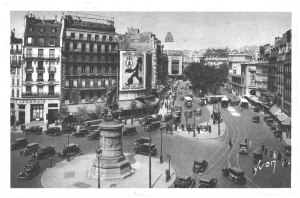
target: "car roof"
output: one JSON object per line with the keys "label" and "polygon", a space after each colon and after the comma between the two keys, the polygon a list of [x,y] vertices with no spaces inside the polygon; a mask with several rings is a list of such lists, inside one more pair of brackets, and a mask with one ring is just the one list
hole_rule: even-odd
{"label": "car roof", "polygon": [[53,146],[49,145],[47,146],[45,146],[41,147],[41,150],[45,150],[51,148],[53,148]]}
{"label": "car roof", "polygon": [[49,129],[60,129],[60,127],[49,127]]}
{"label": "car roof", "polygon": [[15,139],[15,141],[19,141],[26,140],[25,138],[19,138]]}
{"label": "car roof", "polygon": [[177,177],[179,178],[177,179],[181,179],[186,180],[191,176],[182,175]]}
{"label": "car roof", "polygon": [[242,142],[241,141],[240,146],[246,146],[248,145],[244,142]]}
{"label": "car roof", "polygon": [[31,161],[28,161],[26,165],[24,166],[31,166],[39,162],[37,161],[39,160],[35,160]]}
{"label": "car roof", "polygon": [[229,169],[237,173],[244,173],[244,171],[243,171],[237,167],[230,167]]}
{"label": "car roof", "polygon": [[204,159],[197,158],[199,159],[195,159],[194,162],[202,163],[204,161],[202,160],[207,161]]}
{"label": "car roof", "polygon": [[260,151],[254,151],[253,154],[259,155],[263,155],[264,154]]}
{"label": "car roof", "polygon": [[141,137],[138,139],[145,139],[149,140],[149,138],[147,137]]}
{"label": "car roof", "polygon": [[[146,146],[150,146],[150,143],[144,143],[141,145]],[[155,144],[151,143],[151,147],[155,146]]]}
{"label": "car roof", "polygon": [[[77,145],[74,143],[69,143],[69,147]],[[68,143],[67,145],[64,146],[67,147],[68,147]]]}
{"label": "car roof", "polygon": [[28,147],[38,145],[40,144],[37,143],[31,143],[26,146]]}
{"label": "car roof", "polygon": [[253,118],[259,118],[259,116],[253,116]]}
{"label": "car roof", "polygon": [[125,125],[124,128],[129,129],[136,129],[136,126],[130,125]]}

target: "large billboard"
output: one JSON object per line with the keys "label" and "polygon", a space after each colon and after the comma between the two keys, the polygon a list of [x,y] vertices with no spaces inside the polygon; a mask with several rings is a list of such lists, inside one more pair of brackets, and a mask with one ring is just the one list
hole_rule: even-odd
{"label": "large billboard", "polygon": [[146,89],[146,65],[145,54],[141,52],[133,51],[121,51],[120,56],[120,91],[142,90]]}

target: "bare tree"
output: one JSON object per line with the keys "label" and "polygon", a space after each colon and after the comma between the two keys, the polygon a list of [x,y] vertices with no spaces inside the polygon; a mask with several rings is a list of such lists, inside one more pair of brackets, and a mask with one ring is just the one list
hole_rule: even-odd
{"label": "bare tree", "polygon": [[63,122],[61,121],[69,115],[69,111],[67,107],[65,105],[61,105],[59,109],[60,110],[56,110],[54,111],[54,115],[60,122],[61,123]]}
{"label": "bare tree", "polygon": [[87,108],[86,106],[81,106],[83,107],[77,107],[78,112],[75,115],[76,119],[81,123],[88,120],[92,120],[91,119],[89,115],[91,113]]}

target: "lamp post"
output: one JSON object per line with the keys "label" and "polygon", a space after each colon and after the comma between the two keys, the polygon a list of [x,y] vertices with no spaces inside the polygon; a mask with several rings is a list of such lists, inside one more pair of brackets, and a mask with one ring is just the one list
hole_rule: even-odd
{"label": "lamp post", "polygon": [[148,126],[147,129],[148,127],[149,135],[149,149],[148,153],[149,157],[149,188],[151,188],[151,132],[152,126],[150,122],[147,126]]}
{"label": "lamp post", "polygon": [[70,160],[70,155],[69,142],[69,131],[68,133],[68,149],[67,162],[71,161]]}
{"label": "lamp post", "polygon": [[195,135],[195,131],[196,127],[195,122],[196,111],[195,107],[193,111],[194,115],[194,125],[193,123],[194,127],[193,132],[193,137],[197,136]]}
{"label": "lamp post", "polygon": [[170,172],[170,165],[171,155],[167,155],[167,156],[169,159],[169,174]]}
{"label": "lamp post", "polygon": [[221,118],[220,114],[221,114],[219,110],[219,100],[218,102],[218,110],[219,116],[218,121],[219,119],[218,124],[218,135],[220,135],[220,118]]}
{"label": "lamp post", "polygon": [[101,149],[97,149],[96,151],[96,155],[98,160],[98,188],[100,188],[100,159],[102,154],[102,150]]}
{"label": "lamp post", "polygon": [[186,128],[188,131],[187,125],[188,127],[188,112],[186,112],[184,113],[186,120]]}
{"label": "lamp post", "polygon": [[161,150],[160,161],[161,165],[163,163],[163,159],[162,148],[162,134],[165,127],[161,126],[160,125],[161,139]]}

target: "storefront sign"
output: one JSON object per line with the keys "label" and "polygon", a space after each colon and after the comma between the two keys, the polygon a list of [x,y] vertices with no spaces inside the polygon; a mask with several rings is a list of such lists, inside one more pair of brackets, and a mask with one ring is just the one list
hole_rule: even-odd
{"label": "storefront sign", "polygon": [[44,100],[39,100],[31,99],[21,100],[11,99],[11,103],[24,104],[43,104],[47,102]]}

